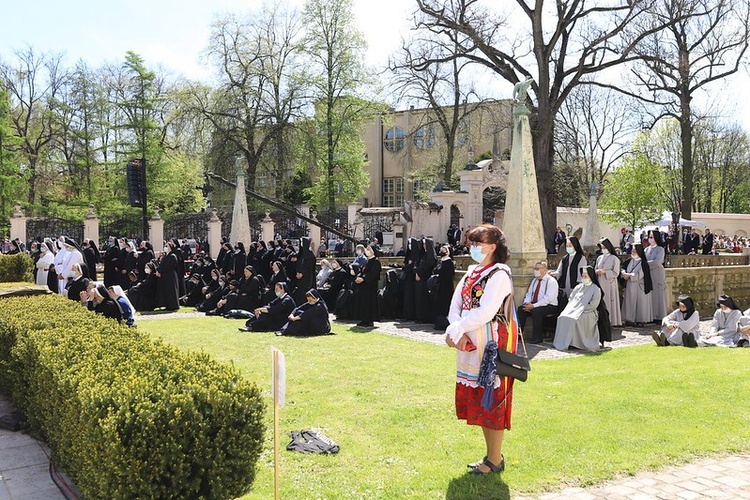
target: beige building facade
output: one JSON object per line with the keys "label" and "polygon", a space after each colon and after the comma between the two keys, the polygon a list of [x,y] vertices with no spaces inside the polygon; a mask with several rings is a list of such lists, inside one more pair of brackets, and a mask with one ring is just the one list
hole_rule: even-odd
{"label": "beige building facade", "polygon": [[[368,162],[366,168],[371,181],[362,201],[363,206],[402,207],[405,201],[415,200],[415,192],[432,190],[437,181],[446,153],[446,139],[432,109],[416,109],[412,107],[402,111],[395,111],[377,118],[367,126],[363,138]],[[461,170],[468,162],[475,162],[480,158],[508,159],[510,155],[512,132],[512,99],[464,104],[460,112],[462,116],[455,144],[453,171]]]}

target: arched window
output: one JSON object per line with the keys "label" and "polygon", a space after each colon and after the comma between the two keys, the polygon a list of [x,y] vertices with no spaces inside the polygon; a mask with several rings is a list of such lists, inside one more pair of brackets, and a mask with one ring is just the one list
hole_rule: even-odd
{"label": "arched window", "polygon": [[392,127],[386,132],[384,140],[384,145],[387,150],[392,152],[396,152],[401,150],[404,146],[404,131],[399,127]]}
{"label": "arched window", "polygon": [[433,126],[423,126],[416,130],[414,134],[414,142],[417,147],[421,149],[425,149],[429,148],[433,146],[435,142],[435,134]]}

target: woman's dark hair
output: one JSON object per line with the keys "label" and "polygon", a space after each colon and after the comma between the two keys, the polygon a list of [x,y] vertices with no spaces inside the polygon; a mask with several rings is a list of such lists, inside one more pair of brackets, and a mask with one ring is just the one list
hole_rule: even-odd
{"label": "woman's dark hair", "polygon": [[492,256],[493,263],[506,263],[509,257],[509,252],[504,234],[501,229],[493,225],[487,224],[483,224],[470,230],[467,235],[468,242],[476,242],[496,245],[496,249]]}

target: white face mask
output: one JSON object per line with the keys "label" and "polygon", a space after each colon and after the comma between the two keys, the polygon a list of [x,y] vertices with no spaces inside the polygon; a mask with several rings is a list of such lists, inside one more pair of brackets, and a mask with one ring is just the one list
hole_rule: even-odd
{"label": "white face mask", "polygon": [[534,276],[535,278],[539,278],[541,275],[541,274],[540,270],[536,270],[535,268],[534,272]]}
{"label": "white face mask", "polygon": [[168,253],[169,249],[168,245],[167,247],[166,245],[163,249],[164,254],[165,253]]}
{"label": "white face mask", "polygon": [[566,252],[570,255],[572,255],[576,253],[575,247],[571,246],[570,247],[566,247]]}
{"label": "white face mask", "polygon": [[582,279],[582,283],[586,286],[587,286],[591,285],[592,281],[589,277],[583,277]]}
{"label": "white face mask", "polygon": [[602,255],[609,255],[610,253],[608,249],[606,248],[602,248]]}

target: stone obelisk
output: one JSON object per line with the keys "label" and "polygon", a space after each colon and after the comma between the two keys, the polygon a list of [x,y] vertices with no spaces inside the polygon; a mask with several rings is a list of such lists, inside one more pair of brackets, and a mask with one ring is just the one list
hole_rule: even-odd
{"label": "stone obelisk", "polygon": [[230,236],[230,242],[233,244],[237,242],[241,242],[247,247],[251,240],[251,236],[247,203],[247,196],[245,192],[246,184],[245,172],[242,164],[242,160],[238,158],[236,163],[237,169],[237,177],[235,197],[233,209],[232,222]]}
{"label": "stone obelisk", "polygon": [[546,259],[546,254],[535,168],[531,135],[528,116],[530,112],[525,103],[527,89],[532,79],[516,84],[514,91],[515,106],[513,113],[513,130],[510,167],[508,177],[503,228],[508,244],[510,252],[509,264],[513,272],[516,303],[520,303],[533,276],[533,263]]}
{"label": "stone obelisk", "polygon": [[597,203],[598,185],[596,182],[592,182],[590,186],[589,209],[587,220],[581,243],[586,253],[591,254],[596,251],[596,246],[600,237],[600,232],[597,213]]}

